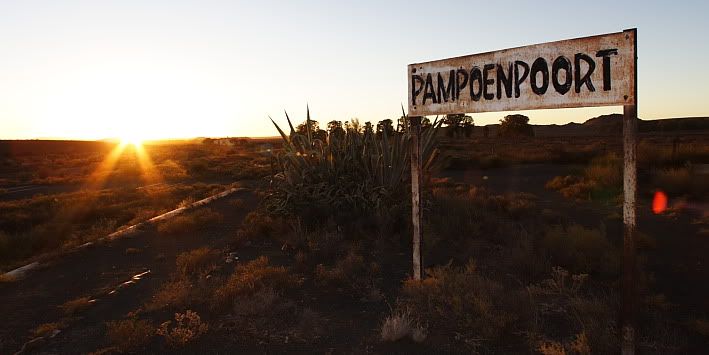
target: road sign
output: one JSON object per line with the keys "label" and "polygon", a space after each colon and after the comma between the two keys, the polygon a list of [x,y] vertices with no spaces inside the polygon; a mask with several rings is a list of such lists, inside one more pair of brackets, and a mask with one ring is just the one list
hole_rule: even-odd
{"label": "road sign", "polygon": [[547,43],[408,65],[408,99],[409,115],[416,116],[540,109],[622,105],[635,104],[635,38],[633,30],[609,34]]}
{"label": "road sign", "polygon": [[623,183],[624,195],[623,213],[624,231],[621,315],[621,354],[635,354],[635,323],[638,299],[636,250],[636,210],[637,180],[636,176],[637,134],[637,30],[632,29],[621,32],[541,44],[408,65],[408,99],[409,115],[412,123],[411,156],[413,251],[413,278],[420,281],[423,276],[423,261],[421,255],[422,229],[422,211],[420,207],[420,190],[422,175],[419,153],[420,116],[433,115],[541,109],[623,105],[624,179]]}

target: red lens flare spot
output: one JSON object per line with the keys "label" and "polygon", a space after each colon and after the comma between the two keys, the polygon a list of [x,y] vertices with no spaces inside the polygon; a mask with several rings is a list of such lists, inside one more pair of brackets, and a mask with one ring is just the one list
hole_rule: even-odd
{"label": "red lens flare spot", "polygon": [[663,212],[667,209],[668,198],[666,194],[662,191],[657,190],[659,191],[656,191],[653,200],[652,207],[653,213],[658,214],[662,213]]}

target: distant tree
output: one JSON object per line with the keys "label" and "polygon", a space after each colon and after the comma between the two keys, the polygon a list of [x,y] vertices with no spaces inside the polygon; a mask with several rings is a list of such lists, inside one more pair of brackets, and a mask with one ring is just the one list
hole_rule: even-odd
{"label": "distant tree", "polygon": [[[307,120],[302,123],[296,126],[296,132],[303,135],[307,135]],[[310,130],[311,134],[312,134],[320,129],[319,126],[319,122],[314,120],[310,120]]]}
{"label": "distant tree", "polygon": [[[318,139],[324,141],[327,139],[327,131],[320,129],[318,121],[310,120],[310,130],[312,139]],[[296,132],[303,135],[307,135],[307,120],[296,127]]]}
{"label": "distant tree", "polygon": [[206,138],[202,140],[202,143],[205,144],[214,144],[214,139],[210,138]]}
{"label": "distant tree", "polygon": [[432,126],[430,119],[424,116],[421,121],[421,130],[424,131]]}
{"label": "distant tree", "polygon": [[331,139],[335,137],[340,138],[344,137],[345,133],[342,122],[340,121],[332,120],[334,121],[330,121],[327,125],[327,130],[328,134]]}
{"label": "distant tree", "polygon": [[469,138],[472,136],[474,128],[474,121],[472,117],[465,115],[461,123],[463,132],[465,136],[465,137]]}
{"label": "distant tree", "polygon": [[406,132],[408,129],[408,117],[406,116],[402,116],[398,118],[397,123],[397,127],[398,131],[402,132]]}
{"label": "distant tree", "polygon": [[450,137],[460,137],[465,131],[466,125],[470,131],[470,134],[472,134],[472,128],[474,124],[473,118],[464,114],[449,114],[444,117],[443,122],[448,128],[446,134]]}
{"label": "distant tree", "polygon": [[376,130],[377,136],[383,135],[385,131],[388,137],[392,137],[394,130],[393,125],[393,121],[390,119],[386,119],[381,121],[377,124]]}
{"label": "distant tree", "polygon": [[368,121],[367,123],[366,121],[363,130],[363,131],[365,135],[370,134],[374,134],[373,126],[371,122]]}
{"label": "distant tree", "polygon": [[519,114],[514,114],[505,116],[504,119],[500,120],[500,126],[498,130],[498,135],[504,137],[515,137],[526,136],[530,137],[534,136],[533,128],[529,123],[529,119],[527,116]]}

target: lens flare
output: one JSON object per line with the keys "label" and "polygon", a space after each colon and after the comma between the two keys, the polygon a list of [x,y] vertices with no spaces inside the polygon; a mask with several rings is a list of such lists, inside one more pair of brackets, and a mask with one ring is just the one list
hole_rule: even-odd
{"label": "lens flare", "polygon": [[664,212],[667,208],[668,198],[666,194],[662,191],[658,190],[657,192],[656,190],[653,200],[652,207],[653,213],[658,214],[660,214]]}

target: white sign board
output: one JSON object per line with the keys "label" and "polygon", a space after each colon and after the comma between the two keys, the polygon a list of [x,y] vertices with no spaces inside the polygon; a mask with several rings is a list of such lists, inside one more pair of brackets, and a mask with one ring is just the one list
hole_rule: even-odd
{"label": "white sign board", "polygon": [[537,109],[624,105],[635,104],[636,43],[635,29],[622,32],[534,45],[466,56],[408,65],[409,116],[416,116]]}

